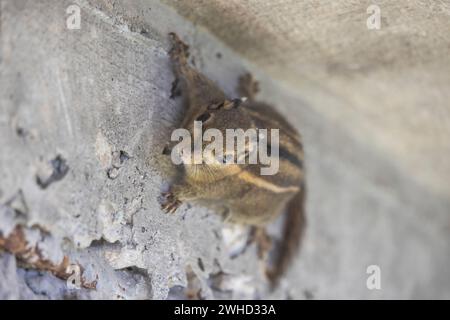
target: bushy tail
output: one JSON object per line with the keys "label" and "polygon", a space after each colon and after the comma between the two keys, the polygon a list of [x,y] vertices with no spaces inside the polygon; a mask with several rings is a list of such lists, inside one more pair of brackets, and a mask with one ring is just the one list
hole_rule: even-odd
{"label": "bushy tail", "polygon": [[283,235],[275,260],[274,265],[271,269],[267,270],[267,276],[271,284],[272,289],[274,289],[278,286],[281,276],[285,273],[294,257],[298,252],[301,242],[306,224],[306,219],[304,209],[304,205],[306,194],[307,193],[303,185],[301,191],[288,203],[286,215],[283,228]]}

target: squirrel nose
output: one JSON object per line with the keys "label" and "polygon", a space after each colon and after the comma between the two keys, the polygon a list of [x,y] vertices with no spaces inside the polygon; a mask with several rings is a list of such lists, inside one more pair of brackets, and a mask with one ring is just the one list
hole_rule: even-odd
{"label": "squirrel nose", "polygon": [[166,145],[163,150],[162,153],[164,155],[170,155],[172,150],[172,148],[173,147],[169,146],[169,144],[166,144]]}

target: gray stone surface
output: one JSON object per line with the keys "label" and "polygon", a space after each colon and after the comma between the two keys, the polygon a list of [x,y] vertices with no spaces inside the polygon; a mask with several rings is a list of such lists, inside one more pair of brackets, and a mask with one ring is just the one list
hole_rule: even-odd
{"label": "gray stone surface", "polygon": [[[38,247],[42,258],[59,265],[63,256],[82,266],[85,282],[97,281],[96,288],[70,289],[65,281],[47,271],[22,268],[10,253],[0,252],[0,298],[57,298],[158,299],[186,297],[184,288],[199,289],[205,298],[450,298],[450,216],[448,120],[448,38],[442,38],[448,27],[448,4],[442,1],[429,12],[436,20],[418,12],[425,7],[420,1],[409,1],[405,8],[379,1],[387,16],[387,28],[366,38],[354,24],[364,22],[366,2],[347,2],[341,11],[322,5],[313,6],[311,1],[288,3],[274,15],[267,15],[268,6],[247,1],[249,8],[235,1],[190,2],[198,11],[186,13],[186,2],[132,1],[1,1],[0,76],[0,234],[6,238],[18,223],[24,226],[29,247]],[[245,230],[223,224],[218,216],[204,209],[185,206],[175,215],[164,215],[156,199],[168,180],[168,166],[159,155],[179,117],[180,101],[169,99],[172,77],[167,55],[169,31],[176,31],[191,47],[196,66],[233,95],[237,76],[250,70],[261,83],[261,98],[276,105],[302,133],[305,141],[308,185],[308,229],[302,250],[277,292],[268,293],[253,246],[232,260],[245,240]],[[382,290],[366,289],[366,266],[374,264],[381,266]],[[66,8],[74,2],[81,8],[81,30],[66,29]],[[303,5],[311,8],[298,17],[323,17],[319,21],[309,20],[288,32],[282,29],[300,22],[280,19],[301,11]],[[326,32],[343,25],[343,36]],[[374,37],[382,46],[370,55]],[[267,38],[265,28],[281,28]],[[393,15],[396,9],[406,10],[406,17]],[[336,18],[343,9],[345,20]],[[410,20],[418,22],[413,28],[407,24]],[[270,231],[278,237],[276,224]],[[43,180],[52,182],[44,189]],[[229,16],[238,19],[230,25]],[[216,10],[227,3],[227,10]],[[413,42],[413,49],[402,53]]]}

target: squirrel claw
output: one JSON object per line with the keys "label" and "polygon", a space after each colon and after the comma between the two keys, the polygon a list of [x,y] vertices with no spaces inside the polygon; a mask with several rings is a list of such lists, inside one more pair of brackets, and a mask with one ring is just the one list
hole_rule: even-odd
{"label": "squirrel claw", "polygon": [[172,192],[164,192],[161,194],[164,199],[164,203],[161,206],[162,210],[163,210],[167,213],[171,213],[173,214],[182,203],[181,201],[176,198]]}

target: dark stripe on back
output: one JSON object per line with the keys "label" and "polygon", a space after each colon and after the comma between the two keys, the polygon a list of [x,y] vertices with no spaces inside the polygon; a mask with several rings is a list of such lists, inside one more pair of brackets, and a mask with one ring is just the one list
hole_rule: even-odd
{"label": "dark stripe on back", "polygon": [[[303,168],[303,161],[300,159],[295,155],[286,149],[281,146],[279,146],[279,158],[288,160],[290,163],[296,166],[301,169]],[[271,146],[272,145],[268,144],[267,149],[267,153],[270,158],[271,155]]]}

